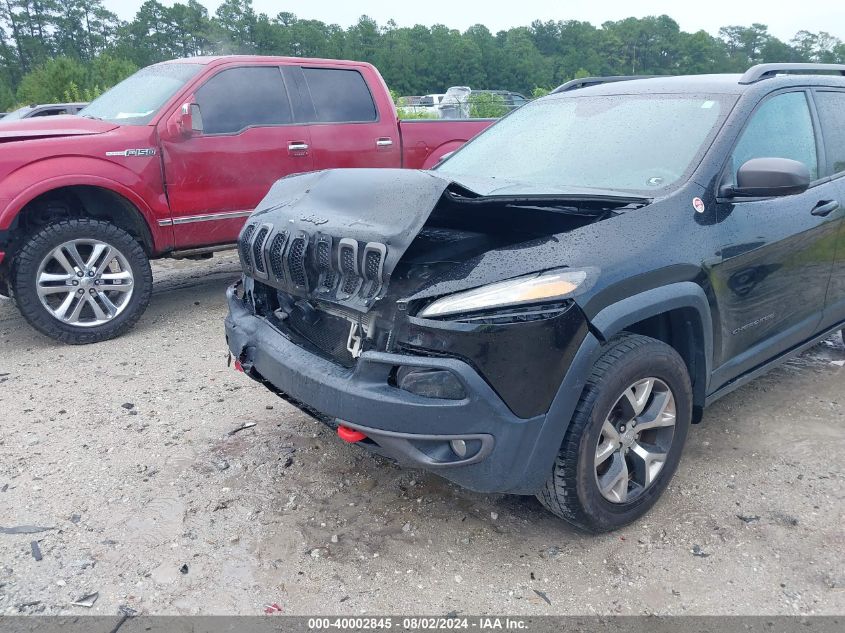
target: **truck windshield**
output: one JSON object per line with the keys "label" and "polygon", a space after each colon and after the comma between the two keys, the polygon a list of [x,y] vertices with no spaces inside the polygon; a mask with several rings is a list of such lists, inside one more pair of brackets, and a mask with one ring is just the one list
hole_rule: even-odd
{"label": "truck windshield", "polygon": [[594,190],[651,195],[679,186],[696,166],[726,117],[735,98],[723,95],[711,96],[652,94],[550,98],[526,105],[487,130],[444,162],[437,170],[482,195],[511,194],[540,195],[571,190],[581,192]]}
{"label": "truck windshield", "polygon": [[80,115],[127,125],[143,125],[148,124],[162,105],[193,77],[200,71],[202,64],[180,63],[164,63],[147,67],[137,72],[104,93],[79,112]]}

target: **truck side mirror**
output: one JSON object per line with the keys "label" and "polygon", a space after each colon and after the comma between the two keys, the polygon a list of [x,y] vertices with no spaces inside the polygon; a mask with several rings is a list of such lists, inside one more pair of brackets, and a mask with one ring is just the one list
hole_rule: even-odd
{"label": "truck side mirror", "polygon": [[195,103],[184,103],[180,109],[178,125],[180,134],[184,137],[188,138],[196,134],[201,134],[203,131],[203,123],[201,111],[199,105]]}
{"label": "truck side mirror", "polygon": [[737,172],[736,184],[725,188],[724,194],[729,197],[777,197],[798,194],[807,190],[811,182],[811,176],[808,168],[804,163],[786,158],[767,157],[751,159],[741,165]]}

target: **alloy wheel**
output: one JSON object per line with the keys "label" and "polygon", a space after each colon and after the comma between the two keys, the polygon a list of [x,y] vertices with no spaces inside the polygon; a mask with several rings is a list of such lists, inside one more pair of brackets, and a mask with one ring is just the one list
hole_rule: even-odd
{"label": "alloy wheel", "polygon": [[132,296],[134,285],[134,277],[126,257],[115,247],[102,241],[91,239],[75,239],[61,244],[48,253],[40,263],[36,277],[36,290],[42,304],[54,318],[64,323],[80,327],[93,327],[109,322],[125,310]]}
{"label": "alloy wheel", "polygon": [[597,443],[594,462],[596,482],[603,497],[610,502],[619,504],[632,502],[653,484],[665,464],[674,436],[676,417],[676,407],[674,395],[666,383],[656,378],[650,377],[638,381],[627,388],[619,397],[604,421]]}

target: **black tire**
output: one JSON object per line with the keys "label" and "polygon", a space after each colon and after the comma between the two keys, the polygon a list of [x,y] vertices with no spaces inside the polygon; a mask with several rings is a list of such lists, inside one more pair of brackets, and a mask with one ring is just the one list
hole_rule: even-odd
{"label": "black tire", "polygon": [[[87,344],[107,340],[121,335],[134,326],[148,305],[152,288],[152,276],[149,259],[140,244],[129,233],[108,222],[86,218],[77,218],[55,222],[42,228],[27,238],[13,260],[10,287],[18,308],[28,323],[40,332],[60,342],[71,344]],[[113,247],[121,254],[131,271],[133,288],[130,297],[117,315],[102,324],[87,326],[75,325],[60,320],[42,302],[38,293],[36,280],[42,263],[54,249],[71,240],[96,240]]]}
{"label": "black tire", "polygon": [[[594,533],[611,531],[637,520],[651,508],[668,485],[677,468],[692,418],[692,396],[689,375],[684,361],[673,348],[660,341],[643,336],[626,333],[609,341],[602,355],[594,366],[567,431],[549,477],[537,497],[547,509],[580,529]],[[596,472],[597,448],[600,439],[604,438],[602,427],[625,391],[639,380],[655,377],[671,390],[675,406],[675,426],[663,466],[650,484],[643,486],[637,497],[627,502],[611,502],[601,493]],[[628,460],[627,451],[620,459]]]}

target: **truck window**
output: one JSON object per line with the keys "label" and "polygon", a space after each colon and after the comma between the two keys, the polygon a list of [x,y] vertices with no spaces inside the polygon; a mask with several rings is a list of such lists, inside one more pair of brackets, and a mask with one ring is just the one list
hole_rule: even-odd
{"label": "truck window", "polygon": [[812,121],[807,100],[804,92],[790,92],[770,98],[759,107],[743,133],[732,154],[734,183],[736,171],[747,161],[754,158],[772,157],[792,159],[803,163],[807,166],[814,181],[818,176],[817,152]]}
{"label": "truck window", "polygon": [[845,173],[845,92],[824,91],[816,93],[816,102],[824,135],[824,143],[827,155],[828,171],[830,175]]}
{"label": "truck window", "polygon": [[320,68],[302,68],[316,113],[316,122],[360,122],[375,121],[377,117],[376,108],[371,94],[362,75],[357,71],[351,70]]}
{"label": "truck window", "polygon": [[279,68],[274,66],[247,67],[224,70],[207,81],[196,93],[196,99],[201,111],[205,134],[235,134],[250,127],[288,124],[292,122],[291,106]]}

